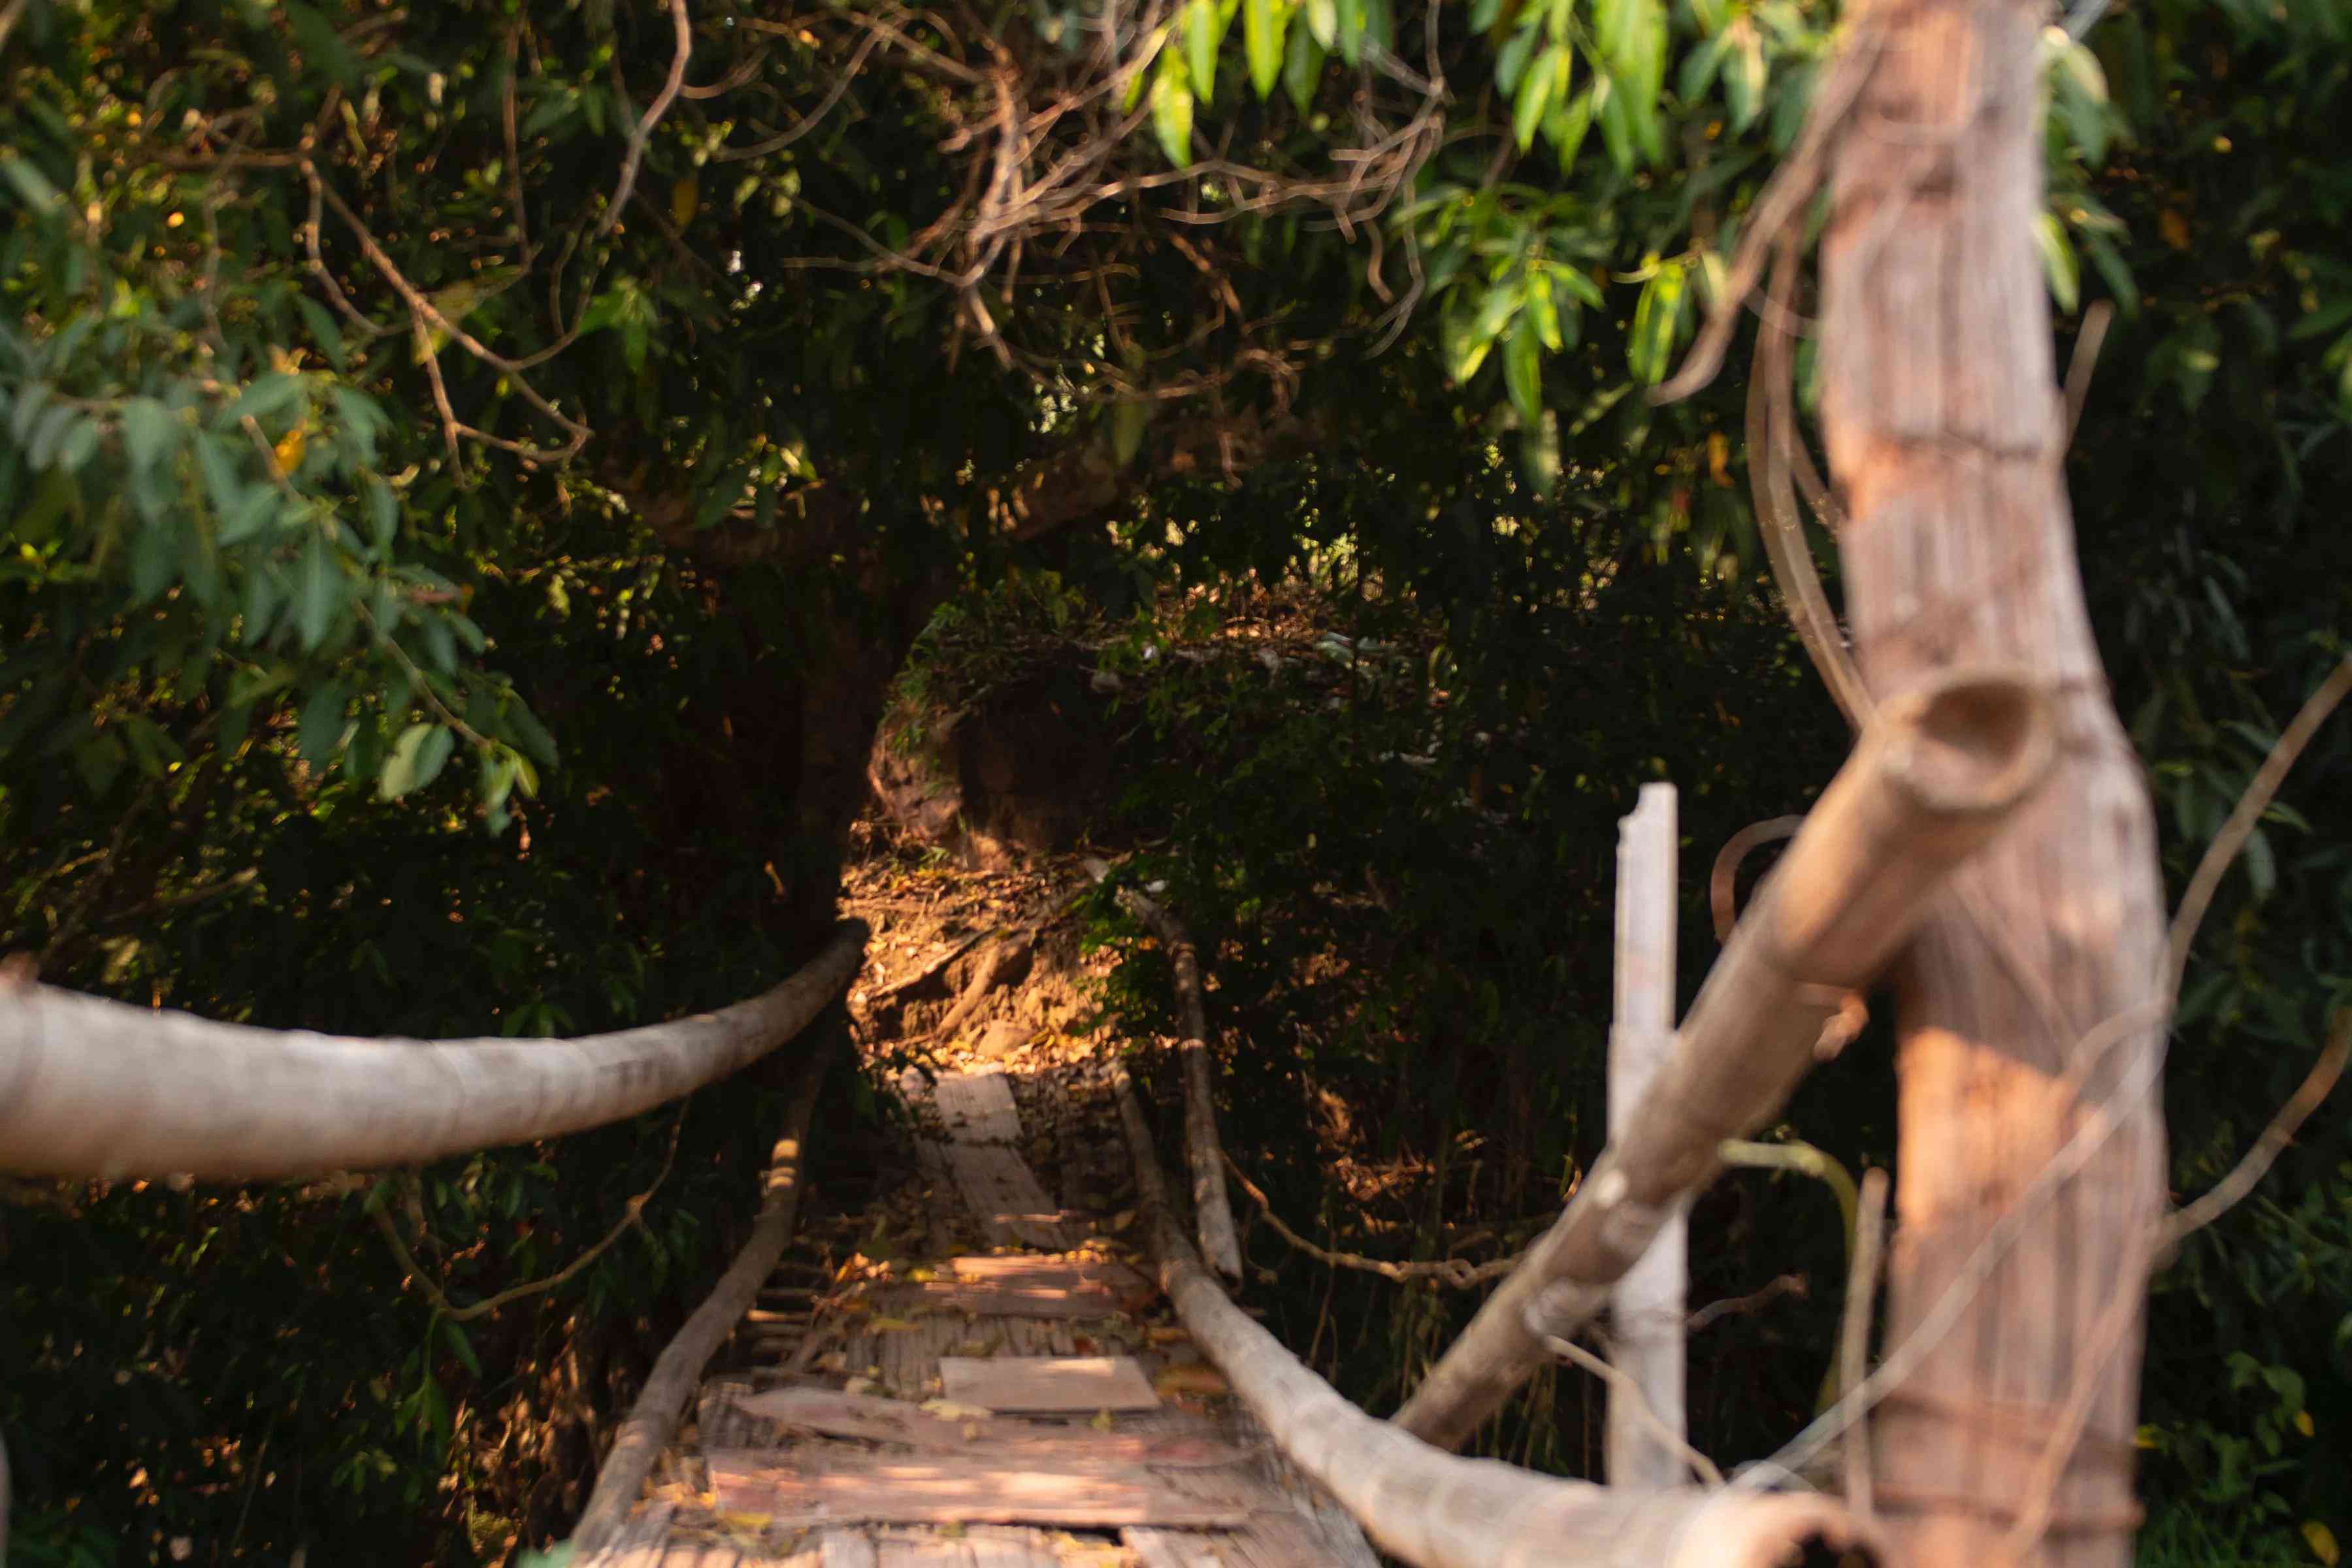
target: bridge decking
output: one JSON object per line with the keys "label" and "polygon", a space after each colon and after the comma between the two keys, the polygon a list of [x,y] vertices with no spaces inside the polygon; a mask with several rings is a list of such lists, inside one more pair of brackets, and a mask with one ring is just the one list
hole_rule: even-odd
{"label": "bridge decking", "polygon": [[[739,1329],[728,1367],[705,1377],[695,1418],[676,1437],[618,1540],[572,1568],[1371,1568],[1376,1560],[1354,1525],[1289,1474],[1169,1315],[1168,1303],[1112,1237],[1118,1216],[1055,1206],[1029,1164],[1009,1076],[992,1068],[900,1080],[918,1123],[919,1183],[877,1216],[856,1257],[828,1269],[803,1246],[790,1253]],[[1095,1066],[1081,1060],[1048,1068],[1057,1093],[1098,1102],[1105,1091]],[[1107,1170],[1121,1160],[1115,1142],[1098,1151]]]}

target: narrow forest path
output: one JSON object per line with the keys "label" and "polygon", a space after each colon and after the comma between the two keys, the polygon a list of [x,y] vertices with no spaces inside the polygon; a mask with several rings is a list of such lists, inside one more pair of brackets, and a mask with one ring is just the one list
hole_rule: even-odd
{"label": "narrow forest path", "polygon": [[1116,1040],[1083,1034],[1082,955],[1068,910],[1084,876],[1075,865],[992,875],[882,858],[856,869],[845,910],[874,926],[868,969],[850,994],[864,1072],[894,1090],[905,1112],[900,1158],[862,1208],[807,1223],[703,1379],[699,1395],[618,1538],[572,1568],[910,1567],[1370,1568],[1376,1560],[1354,1525],[1287,1471],[1181,1328],[1131,1247],[1137,1214],[1108,1071]]}

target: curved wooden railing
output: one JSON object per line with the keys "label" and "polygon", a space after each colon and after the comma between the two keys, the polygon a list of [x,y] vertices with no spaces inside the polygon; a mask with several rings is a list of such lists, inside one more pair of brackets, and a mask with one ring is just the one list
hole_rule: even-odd
{"label": "curved wooden railing", "polygon": [[722,1009],[640,1028],[563,1040],[351,1038],[234,1026],[37,986],[0,984],[0,1169],[33,1174],[105,1178],[184,1174],[211,1179],[261,1179],[401,1164],[585,1130],[635,1115],[740,1069],[794,1037],[850,984],[861,964],[866,927],[847,921],[815,958],[770,992]]}

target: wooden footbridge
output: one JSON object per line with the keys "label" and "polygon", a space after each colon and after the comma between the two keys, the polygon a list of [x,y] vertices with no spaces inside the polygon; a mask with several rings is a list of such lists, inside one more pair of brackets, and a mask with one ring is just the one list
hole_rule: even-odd
{"label": "wooden footbridge", "polygon": [[956,1568],[1369,1568],[1375,1561],[1355,1524],[1303,1484],[1254,1427],[1112,1232],[1114,1215],[1060,1208],[1024,1160],[1019,1115],[1005,1072],[991,1069],[904,1080],[926,1179],[912,1237],[921,1257],[828,1266],[787,1254],[739,1321],[726,1367],[703,1379],[692,1412],[643,1482],[610,1467],[583,1524],[572,1568],[733,1568],[733,1564]]}
{"label": "wooden footbridge", "polygon": [[[1682,1439],[1677,1338],[1625,1334],[1614,1368],[1570,1342],[1602,1310],[1640,1323],[1679,1298],[1629,1272],[1646,1256],[1679,1270],[1678,1215],[1738,1139],[1777,1110],[1810,1064],[1849,1037],[1854,993],[1885,970],[1951,871],[1993,838],[2049,772],[2053,750],[2047,693],[2018,671],[1952,672],[1882,706],[1726,943],[1689,1013],[1672,1029],[1672,820],[1629,834],[1621,859],[1618,1095],[1609,1142],[1558,1218],[1391,1420],[1346,1402],[1234,1302],[1226,1276],[1236,1272],[1215,1137],[1215,1079],[1194,955],[1165,913],[1128,895],[1172,950],[1183,1018],[1184,1186],[1167,1178],[1120,1049],[1064,1061],[1050,1089],[1091,1140],[1089,1159],[1132,1184],[1132,1212],[1048,1191],[1029,1162],[1014,1076],[995,1064],[900,1079],[921,1175],[905,1247],[835,1259],[794,1243],[822,1053],[810,1053],[749,1244],[658,1362],[612,1447],[569,1549],[574,1567],[1134,1564],[1136,1568],[1358,1568],[1380,1551],[1422,1568],[1500,1568],[1556,1562],[1619,1568],[1896,1562],[1870,1503],[1869,1444],[1849,1439],[1843,1499],[1770,1468],[1727,1482]],[[23,985],[0,985],[0,1164],[34,1173],[247,1179],[401,1163],[613,1121],[710,1082],[793,1038],[860,973],[867,931],[853,921],[803,970],[761,998],[667,1025],[570,1041],[385,1041],[269,1034]],[[1614,1486],[1560,1479],[1453,1453],[1536,1367],[1565,1355],[1611,1379]],[[1865,1334],[1848,1331],[1848,1394],[1822,1435],[1853,1427],[1902,1370],[1897,1353],[1865,1378]]]}

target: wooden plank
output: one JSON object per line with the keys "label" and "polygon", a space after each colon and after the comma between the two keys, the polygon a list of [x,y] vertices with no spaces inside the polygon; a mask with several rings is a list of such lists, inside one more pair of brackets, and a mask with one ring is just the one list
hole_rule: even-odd
{"label": "wooden plank", "polygon": [[944,1153],[955,1181],[991,1245],[1020,1245],[1058,1251],[1069,1246],[1056,1207],[1020,1154],[1021,1129],[1016,1108],[1002,1070],[943,1075],[932,1087],[932,1099],[949,1139]]}
{"label": "wooden plank", "polygon": [[1083,1413],[1105,1410],[1154,1410],[1160,1402],[1138,1363],[1130,1357],[1004,1357],[985,1359],[941,1356],[939,1363],[944,1395],[954,1402],[1001,1411],[1036,1413]]}
{"label": "wooden plank", "polygon": [[[1096,1431],[1088,1426],[995,1416],[960,1418],[935,1415],[907,1401],[846,1394],[824,1389],[782,1389],[738,1396],[733,1404],[741,1412],[798,1430],[826,1436],[901,1444],[929,1452],[960,1452],[980,1447],[998,1456],[1016,1455],[1026,1463],[1038,1463],[1051,1457],[1079,1464],[1142,1464],[1171,1470],[1217,1468],[1244,1464],[1252,1456],[1247,1449],[1190,1431]],[[751,1447],[758,1440],[747,1432],[730,1447]]]}
{"label": "wooden plank", "polygon": [[862,1532],[848,1531],[828,1531],[820,1535],[818,1546],[820,1568],[877,1568],[878,1553],[876,1543]]}
{"label": "wooden plank", "polygon": [[1121,1531],[1121,1541],[1137,1557],[1140,1568],[1233,1568],[1232,1561],[1217,1549],[1222,1537],[1202,1532],[1183,1532],[1145,1528],[1129,1528]]}
{"label": "wooden plank", "polygon": [[1237,1523],[1245,1514],[1228,1502],[1188,1497],[1139,1468],[1074,1474],[1002,1461],[987,1455],[895,1457],[817,1451],[788,1457],[733,1450],[710,1458],[711,1486],[719,1510],[764,1514],[774,1527],[795,1528],[840,1523],[1029,1523],[1087,1528],[1142,1524],[1212,1526]]}

